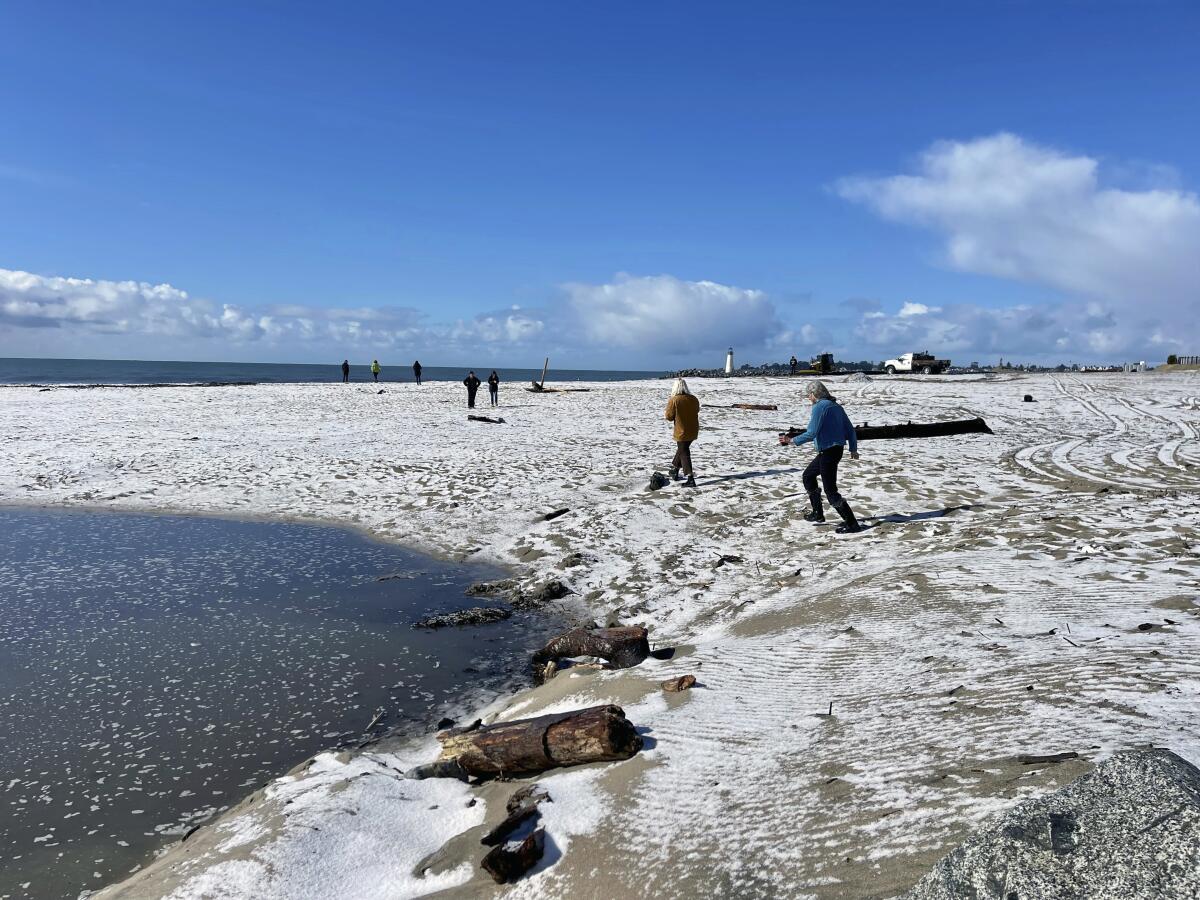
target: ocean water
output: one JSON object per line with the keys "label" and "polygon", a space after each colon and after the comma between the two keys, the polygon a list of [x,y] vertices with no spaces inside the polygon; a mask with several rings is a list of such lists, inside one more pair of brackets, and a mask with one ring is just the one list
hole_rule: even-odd
{"label": "ocean water", "polygon": [[[426,614],[492,603],[463,595],[470,582],[502,576],[497,570],[438,561],[337,528],[179,516],[0,508],[0,724],[0,897],[69,898],[123,877],[191,828],[318,751],[355,744],[391,728],[397,735],[426,733],[445,715],[527,678],[529,653],[544,643],[554,621],[518,611],[509,621],[462,629],[418,630],[411,623]],[[366,732],[377,708],[387,713],[381,728]]]}
{"label": "ocean water", "polygon": [[[0,358],[0,384],[170,384],[193,383],[305,383],[341,381],[341,359],[320,365],[300,364],[196,362],[169,361]],[[505,384],[525,383],[541,377],[541,370],[504,368],[485,364],[457,367],[423,367],[423,381],[461,381],[472,368],[482,380],[495,368]],[[660,377],[662,372],[569,370],[551,367],[547,375],[547,383],[586,381],[617,381]],[[381,360],[380,382],[410,382],[414,380],[410,361],[395,364]],[[352,361],[350,378],[356,382],[371,382],[370,360]]]}

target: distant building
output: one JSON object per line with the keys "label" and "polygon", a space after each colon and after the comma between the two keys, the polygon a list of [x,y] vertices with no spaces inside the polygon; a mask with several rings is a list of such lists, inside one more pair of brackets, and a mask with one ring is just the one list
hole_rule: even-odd
{"label": "distant building", "polygon": [[733,349],[729,348],[727,353],[725,365],[725,375],[732,375],[734,371],[734,358]]}

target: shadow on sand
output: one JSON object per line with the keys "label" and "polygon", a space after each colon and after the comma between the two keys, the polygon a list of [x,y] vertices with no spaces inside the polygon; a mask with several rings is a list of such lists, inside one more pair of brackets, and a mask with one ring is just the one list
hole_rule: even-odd
{"label": "shadow on sand", "polygon": [[881,516],[865,517],[870,523],[869,525],[864,522],[864,529],[877,527],[884,524],[900,524],[930,520],[944,517],[953,512],[976,509],[975,505],[966,504],[934,510],[905,514],[897,513]]}
{"label": "shadow on sand", "polygon": [[790,467],[792,468],[759,470],[712,477],[703,477],[702,482],[705,485],[721,483],[726,481],[743,480],[804,472],[802,468]]}

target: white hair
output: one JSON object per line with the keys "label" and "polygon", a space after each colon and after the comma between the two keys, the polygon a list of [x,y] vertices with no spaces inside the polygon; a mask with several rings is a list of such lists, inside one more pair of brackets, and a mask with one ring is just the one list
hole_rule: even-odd
{"label": "white hair", "polygon": [[806,396],[821,399],[827,399],[836,402],[835,398],[831,394],[826,385],[820,380],[812,380],[807,382],[806,387]]}
{"label": "white hair", "polygon": [[688,395],[692,395],[684,378],[676,378],[671,391],[671,396]]}

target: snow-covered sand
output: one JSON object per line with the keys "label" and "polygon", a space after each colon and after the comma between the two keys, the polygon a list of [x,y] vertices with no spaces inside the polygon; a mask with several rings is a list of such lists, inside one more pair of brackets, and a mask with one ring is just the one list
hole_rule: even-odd
{"label": "snow-covered sand", "polygon": [[[861,515],[885,518],[862,535],[845,537],[805,524],[800,472],[812,450],[776,446],[775,431],[807,420],[798,379],[693,381],[705,407],[695,455],[700,487],[646,491],[647,476],[671,457],[664,381],[594,384],[592,392],[535,396],[504,386],[503,425],[468,423],[459,385],[277,385],[234,388],[60,389],[0,388],[0,503],[83,505],[320,519],[352,524],[422,549],[501,562],[525,579],[559,576],[594,620],[649,625],[653,644],[679,646],[676,657],[617,672],[563,675],[490,711],[504,719],[613,700],[646,733],[648,749],[629,762],[547,774],[549,857],[536,874],[505,892],[512,896],[886,897],[902,890],[988,813],[1065,782],[1118,748],[1158,745],[1200,764],[1200,439],[1200,374],[896,378],[831,385],[857,424],[986,417],[996,435],[863,443],[861,461],[842,464],[841,488]],[[399,753],[325,757],[273,786],[106,896],[338,897],[488,896],[498,891],[478,870],[480,829],[498,821],[513,785],[399,781],[398,771],[434,755],[432,739]],[[701,681],[690,693],[666,696],[657,682],[690,671]],[[1022,766],[1016,755],[1078,751],[1082,761]],[[718,408],[735,402],[780,404],[779,413]],[[546,523],[541,514],[564,506],[570,513]]]}

